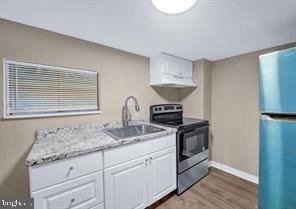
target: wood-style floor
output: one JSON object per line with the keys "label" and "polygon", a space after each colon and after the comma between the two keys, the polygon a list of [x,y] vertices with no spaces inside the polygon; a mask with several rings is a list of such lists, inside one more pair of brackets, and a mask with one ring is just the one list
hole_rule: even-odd
{"label": "wood-style floor", "polygon": [[235,176],[214,168],[211,168],[208,176],[204,178],[189,189],[179,196],[175,194],[171,194],[151,207],[149,208],[158,209],[258,209],[257,202],[258,189],[256,184],[247,181]]}

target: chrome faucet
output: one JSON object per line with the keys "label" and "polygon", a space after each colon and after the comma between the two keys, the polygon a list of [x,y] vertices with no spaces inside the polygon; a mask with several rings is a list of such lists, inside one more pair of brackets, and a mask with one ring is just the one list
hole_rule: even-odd
{"label": "chrome faucet", "polygon": [[133,96],[128,96],[125,101],[125,104],[122,109],[122,123],[123,127],[128,127],[129,125],[129,121],[131,121],[131,115],[128,109],[128,102],[130,99],[134,100],[135,104],[135,109],[137,112],[141,110],[140,109],[137,99]]}

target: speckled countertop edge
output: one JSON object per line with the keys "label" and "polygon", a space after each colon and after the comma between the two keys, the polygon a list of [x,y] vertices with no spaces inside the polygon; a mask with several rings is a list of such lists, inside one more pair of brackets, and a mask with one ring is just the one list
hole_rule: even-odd
{"label": "speckled countertop edge", "polygon": [[[76,156],[119,146],[143,141],[175,133],[177,129],[151,124],[154,126],[162,128],[165,131],[158,132],[151,134],[123,139],[117,140],[114,139],[101,130],[106,129],[121,127],[121,122],[108,122],[106,123],[86,124],[63,127],[64,128],[55,128],[43,129],[36,131],[36,138],[32,148],[26,160],[26,166],[32,166],[54,161]],[[150,124],[148,120],[137,120],[131,122],[130,125],[145,124]]]}

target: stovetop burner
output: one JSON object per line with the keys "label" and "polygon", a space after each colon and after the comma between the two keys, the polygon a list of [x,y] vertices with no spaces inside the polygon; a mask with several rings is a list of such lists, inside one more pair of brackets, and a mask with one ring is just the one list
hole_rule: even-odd
{"label": "stovetop burner", "polygon": [[156,122],[163,125],[171,126],[170,127],[178,128],[190,126],[194,125],[198,126],[200,125],[204,125],[208,124],[208,121],[206,120],[202,120],[198,119],[190,118],[183,117],[182,120],[169,121],[161,122]]}
{"label": "stovetop burner", "polygon": [[178,104],[165,104],[161,105],[154,105],[150,107],[150,121],[153,123],[158,123],[158,124],[167,126],[179,129],[180,128],[191,126],[196,126],[205,125],[209,124],[207,120],[203,120],[183,117],[183,109],[182,105]]}
{"label": "stovetop burner", "polygon": [[166,121],[168,122],[163,122],[164,124],[171,125],[179,125],[183,124],[183,121]]}

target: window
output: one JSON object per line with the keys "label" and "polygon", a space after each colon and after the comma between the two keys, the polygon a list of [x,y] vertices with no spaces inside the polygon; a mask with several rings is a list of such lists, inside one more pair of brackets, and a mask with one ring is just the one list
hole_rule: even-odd
{"label": "window", "polygon": [[4,83],[4,118],[18,118],[33,117],[50,116],[65,115],[84,114],[99,113],[98,84],[98,73],[93,71],[52,66],[14,61],[8,60],[4,60],[3,73]]}

